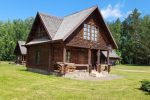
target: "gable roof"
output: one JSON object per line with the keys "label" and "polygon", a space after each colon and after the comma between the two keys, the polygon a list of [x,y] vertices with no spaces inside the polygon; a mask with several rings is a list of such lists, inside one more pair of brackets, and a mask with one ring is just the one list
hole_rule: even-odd
{"label": "gable roof", "polygon": [[21,51],[21,54],[26,55],[27,54],[27,50],[26,47],[22,46],[25,45],[25,41],[18,41],[19,46]]}
{"label": "gable roof", "polygon": [[[25,46],[24,48],[25,42],[26,41],[18,41],[16,45],[16,47],[14,51],[15,54],[18,54],[20,51],[21,55],[26,55],[27,54],[27,50]],[[16,50],[19,49],[19,52]]]}
{"label": "gable roof", "polygon": [[91,7],[87,9],[81,11],[64,17],[65,18],[61,18],[45,14],[41,13],[38,13],[38,14],[40,17],[47,31],[49,36],[50,36],[52,40],[58,40],[62,39],[64,41],[84,22],[88,17],[88,16],[92,14],[91,13],[97,9],[99,13],[103,23],[104,23],[105,27],[108,31],[106,34],[109,36],[111,41],[115,47],[116,48],[118,47],[109,29],[108,28],[108,27],[105,22],[99,9],[98,10],[98,6],[95,6]]}
{"label": "gable roof", "polygon": [[[109,57],[112,58],[118,58],[119,60],[119,57],[114,50],[110,51],[109,52]],[[107,59],[107,51],[102,51],[102,53]]]}
{"label": "gable roof", "polygon": [[49,36],[51,36],[52,40],[53,38],[55,35],[55,34],[57,31],[59,27],[63,20],[62,18],[57,17],[49,15],[42,13],[38,12],[40,13],[38,13],[41,19],[44,24],[46,29],[48,32]]}

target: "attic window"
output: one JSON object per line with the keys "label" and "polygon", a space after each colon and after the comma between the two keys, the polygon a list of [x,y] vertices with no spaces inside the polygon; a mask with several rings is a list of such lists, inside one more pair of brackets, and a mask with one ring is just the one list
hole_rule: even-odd
{"label": "attic window", "polygon": [[97,41],[98,28],[94,26],[92,26],[92,33],[91,31],[92,36],[90,37],[92,37],[92,41]]}
{"label": "attic window", "polygon": [[83,38],[87,40],[97,41],[98,29],[99,28],[93,25],[88,24],[84,24],[84,29]]}

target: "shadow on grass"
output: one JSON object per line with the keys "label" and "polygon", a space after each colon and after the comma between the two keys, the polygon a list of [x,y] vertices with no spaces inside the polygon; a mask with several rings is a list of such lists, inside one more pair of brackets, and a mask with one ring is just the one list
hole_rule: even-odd
{"label": "shadow on grass", "polygon": [[33,71],[26,69],[18,69],[18,71],[20,71],[32,73],[36,73],[37,74],[50,76],[62,77],[64,74],[62,74],[54,72],[50,72],[44,73]]}
{"label": "shadow on grass", "polygon": [[142,90],[141,88],[136,88],[137,90],[142,91],[146,94],[144,95],[149,95],[150,97],[150,92]]}

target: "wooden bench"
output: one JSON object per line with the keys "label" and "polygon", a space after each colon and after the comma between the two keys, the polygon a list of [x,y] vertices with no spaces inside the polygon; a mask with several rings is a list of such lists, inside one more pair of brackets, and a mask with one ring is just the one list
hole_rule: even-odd
{"label": "wooden bench", "polygon": [[76,67],[74,63],[68,63],[60,62],[55,63],[58,65],[58,70],[60,70],[60,72],[64,72],[64,73],[68,72],[72,72],[75,71]]}
{"label": "wooden bench", "polygon": [[78,68],[79,70],[84,69],[88,70],[89,66],[88,64],[75,64],[77,70]]}

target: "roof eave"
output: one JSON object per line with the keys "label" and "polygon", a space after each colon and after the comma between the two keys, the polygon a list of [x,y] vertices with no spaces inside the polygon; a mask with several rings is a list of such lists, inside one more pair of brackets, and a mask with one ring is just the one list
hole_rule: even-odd
{"label": "roof eave", "polygon": [[64,41],[61,39],[57,40],[50,40],[46,42],[37,43],[33,44],[28,44],[22,45],[26,47],[33,45],[48,44],[51,43],[62,43]]}

